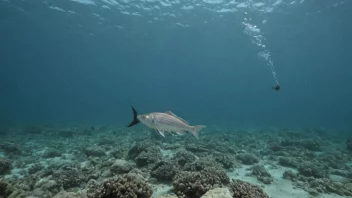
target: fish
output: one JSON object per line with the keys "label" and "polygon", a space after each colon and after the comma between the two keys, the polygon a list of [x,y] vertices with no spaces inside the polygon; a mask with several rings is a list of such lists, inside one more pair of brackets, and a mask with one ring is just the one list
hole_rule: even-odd
{"label": "fish", "polygon": [[159,132],[159,134],[165,137],[165,132],[174,132],[178,134],[179,135],[183,135],[187,133],[187,132],[191,132],[198,140],[199,138],[199,134],[200,130],[206,127],[205,125],[199,125],[193,126],[189,125],[189,123],[182,118],[170,111],[162,112],[155,112],[144,114],[139,115],[133,106],[131,106],[133,113],[133,121],[126,127],[131,127],[141,122],[142,123],[148,127],[154,129]]}

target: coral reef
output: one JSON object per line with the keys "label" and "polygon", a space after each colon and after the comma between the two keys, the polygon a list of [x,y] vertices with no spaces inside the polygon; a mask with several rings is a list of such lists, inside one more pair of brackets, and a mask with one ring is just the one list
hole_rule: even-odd
{"label": "coral reef", "polygon": [[307,177],[324,178],[326,178],[328,175],[328,168],[324,167],[318,163],[308,162],[303,162],[298,168],[299,173],[304,176]]}
{"label": "coral reef", "polygon": [[141,141],[136,144],[129,150],[128,154],[128,158],[130,159],[134,159],[137,165],[137,166],[141,167],[152,164],[162,159],[162,153],[160,152],[160,148],[156,146],[152,143],[149,141]]}
{"label": "coral reef", "polygon": [[222,170],[223,165],[210,158],[201,158],[191,163],[186,163],[184,167],[182,167],[182,170],[185,171],[201,171],[207,168],[213,167],[214,168],[219,169],[217,170]]}
{"label": "coral reef", "polygon": [[98,186],[94,185],[90,187],[88,194],[88,198],[147,198],[151,197],[153,192],[151,186],[146,182],[140,176],[133,174],[124,174],[119,176],[108,179]]}
{"label": "coral reef", "polygon": [[265,167],[260,165],[256,165],[252,167],[252,175],[255,175],[259,181],[263,182],[265,184],[269,184],[273,182],[273,179],[269,172],[264,168]]}
{"label": "coral reef", "polygon": [[43,158],[49,158],[60,157],[61,155],[61,154],[58,150],[54,149],[48,149],[47,151],[46,149],[42,155]]}
{"label": "coral reef", "polygon": [[3,174],[4,174],[10,171],[11,169],[11,163],[8,159],[2,158],[0,158],[0,175]]}
{"label": "coral reef", "polygon": [[288,167],[297,168],[299,166],[300,162],[300,160],[295,158],[289,157],[280,157],[279,160],[279,164],[283,166]]}
{"label": "coral reef", "polygon": [[115,158],[119,159],[123,159],[125,157],[127,150],[127,149],[119,147],[115,148],[113,148],[110,152],[111,155]]}
{"label": "coral reef", "polygon": [[17,155],[21,154],[22,151],[21,150],[19,146],[15,144],[7,143],[0,143],[0,149],[4,151],[7,155]]}
{"label": "coral reef", "polygon": [[99,147],[89,147],[84,150],[84,151],[87,156],[100,157],[104,156],[106,155],[103,149]]}
{"label": "coral reef", "polygon": [[151,172],[151,176],[155,178],[159,181],[172,181],[172,179],[179,170],[179,167],[177,163],[173,161],[161,161],[157,163],[156,163],[152,169]]}
{"label": "coral reef", "polygon": [[3,182],[0,178],[0,197],[7,197],[11,194],[13,190],[9,185],[9,184],[4,181]]}
{"label": "coral reef", "polygon": [[[290,170],[285,171],[283,174],[283,178],[293,181],[295,186],[296,186],[303,189],[313,196],[317,196],[321,193],[334,193],[343,196],[351,196],[352,194],[352,189],[348,188],[350,186],[342,184],[341,182],[337,182],[333,181],[329,178],[324,178],[324,173],[319,173],[319,169],[315,170],[314,167],[308,167],[308,176],[306,172],[300,172],[296,174],[294,173]],[[314,172],[316,171],[317,173]]]}
{"label": "coral reef", "polygon": [[184,166],[187,163],[191,163],[195,161],[196,160],[196,156],[191,152],[183,150],[181,151],[179,151],[174,155],[173,160],[175,160],[180,166]]}
{"label": "coral reef", "polygon": [[191,144],[187,144],[186,146],[185,144],[185,149],[194,153],[203,152],[208,152],[208,149],[205,148],[199,145]]}
{"label": "coral reef", "polygon": [[230,169],[234,167],[235,165],[235,160],[233,156],[232,158],[232,155],[218,153],[214,155],[216,156],[214,157],[216,161],[222,164],[225,169]]}
{"label": "coral reef", "polygon": [[84,179],[83,173],[81,171],[71,167],[66,167],[62,169],[57,171],[54,171],[53,174],[53,179],[58,183],[63,186],[64,189],[72,188],[74,187],[78,187]]}
{"label": "coral reef", "polygon": [[126,173],[130,172],[134,167],[135,169],[135,164],[124,160],[115,160],[114,164],[111,166],[110,171],[115,174],[119,174]]}
{"label": "coral reef", "polygon": [[232,192],[233,196],[233,198],[269,198],[269,196],[258,186],[239,180],[234,180],[230,183],[229,187]]}
{"label": "coral reef", "polygon": [[228,185],[230,182],[229,178],[224,171],[220,171],[213,168],[207,168],[199,172],[195,172],[183,171],[177,173],[173,181],[174,190],[178,196],[184,197],[184,196],[192,198],[199,198],[209,190],[218,187],[222,187]]}
{"label": "coral reef", "polygon": [[247,165],[251,165],[259,162],[259,160],[255,155],[247,153],[242,153],[240,154],[239,154],[235,157],[239,160],[244,164]]}
{"label": "coral reef", "polygon": [[294,173],[293,172],[292,170],[286,170],[285,172],[284,170],[283,177],[283,178],[288,180],[295,181],[296,181],[298,176]]}
{"label": "coral reef", "polygon": [[148,147],[138,155],[135,159],[137,166],[141,167],[142,166],[149,165],[147,164],[152,164],[162,159],[162,155],[159,149],[160,148],[154,147]]}
{"label": "coral reef", "polygon": [[[34,126],[23,129],[19,128],[6,128],[7,134],[0,137],[0,197],[57,198],[70,197],[151,197],[154,190],[153,197],[175,197],[174,193],[179,197],[188,198],[207,197],[264,198],[269,197],[257,184],[264,185],[270,194],[281,181],[293,191],[303,189],[306,197],[327,194],[345,196],[352,196],[352,162],[350,134],[334,133],[319,129],[257,129],[249,130],[233,129],[226,131],[210,129],[198,140],[186,136],[169,135],[165,139],[153,131],[131,128],[119,128],[107,126],[71,126],[62,128]],[[252,184],[243,181],[252,181]]]}

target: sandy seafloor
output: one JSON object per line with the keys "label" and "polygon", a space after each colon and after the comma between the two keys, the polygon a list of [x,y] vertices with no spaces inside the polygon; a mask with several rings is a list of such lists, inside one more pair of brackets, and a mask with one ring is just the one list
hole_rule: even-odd
{"label": "sandy seafloor", "polygon": [[[71,126],[67,127],[41,126],[2,128],[0,132],[0,197],[115,197],[105,193],[112,189],[116,192],[122,192],[121,186],[127,186],[123,193],[143,197],[162,197],[166,195],[182,197],[201,197],[207,190],[219,187],[228,188],[233,198],[236,192],[242,196],[257,198],[267,197],[274,198],[325,198],[352,197],[352,143],[349,139],[352,135],[347,132],[313,128],[292,129],[286,128],[246,129],[222,129],[218,127],[209,127],[201,131],[199,141],[191,133],[181,136],[169,134],[164,138],[155,132],[144,127],[120,128],[109,126]],[[127,185],[123,178],[129,178],[128,175],[132,175]]]}

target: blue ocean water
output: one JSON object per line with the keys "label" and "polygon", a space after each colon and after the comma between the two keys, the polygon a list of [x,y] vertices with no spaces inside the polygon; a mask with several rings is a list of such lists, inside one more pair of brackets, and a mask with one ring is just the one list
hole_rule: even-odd
{"label": "blue ocean water", "polygon": [[[134,105],[140,113],[171,110],[195,124],[248,127],[279,126],[305,126],[351,129],[352,92],[351,85],[351,39],[352,31],[350,24],[352,2],[348,0],[328,1],[289,0],[261,1],[200,0],[192,1],[168,0],[119,1],[111,0],[72,0],[66,1],[0,0],[0,54],[1,58],[0,77],[1,94],[0,103],[0,116],[2,124],[38,123],[42,124],[66,122],[127,125],[132,118],[129,105]],[[282,90],[276,92],[271,89],[278,80]]]}
{"label": "blue ocean water", "polygon": [[[151,198],[218,198],[217,190],[230,197],[267,198],[335,198],[352,197],[352,81],[352,26],[352,0],[114,0],[0,0],[0,197],[61,198],[65,197],[96,198],[124,197]],[[136,108],[138,114],[172,111],[165,120],[152,117],[150,122],[127,128],[134,118],[130,105]],[[207,125],[197,137],[195,125]],[[155,125],[165,133],[147,127]],[[278,91],[273,86],[281,86]]]}

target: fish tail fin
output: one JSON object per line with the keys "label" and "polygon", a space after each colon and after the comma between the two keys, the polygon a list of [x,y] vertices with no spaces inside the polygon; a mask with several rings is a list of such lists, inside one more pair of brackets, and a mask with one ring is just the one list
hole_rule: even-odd
{"label": "fish tail fin", "polygon": [[198,126],[194,126],[192,131],[191,131],[194,136],[198,139],[199,139],[199,131],[207,126],[201,125],[196,125]]}
{"label": "fish tail fin", "polygon": [[137,117],[137,113],[133,106],[131,106],[133,113],[133,117],[134,115],[133,121],[126,127],[130,127],[135,125],[139,123],[140,122]]}

